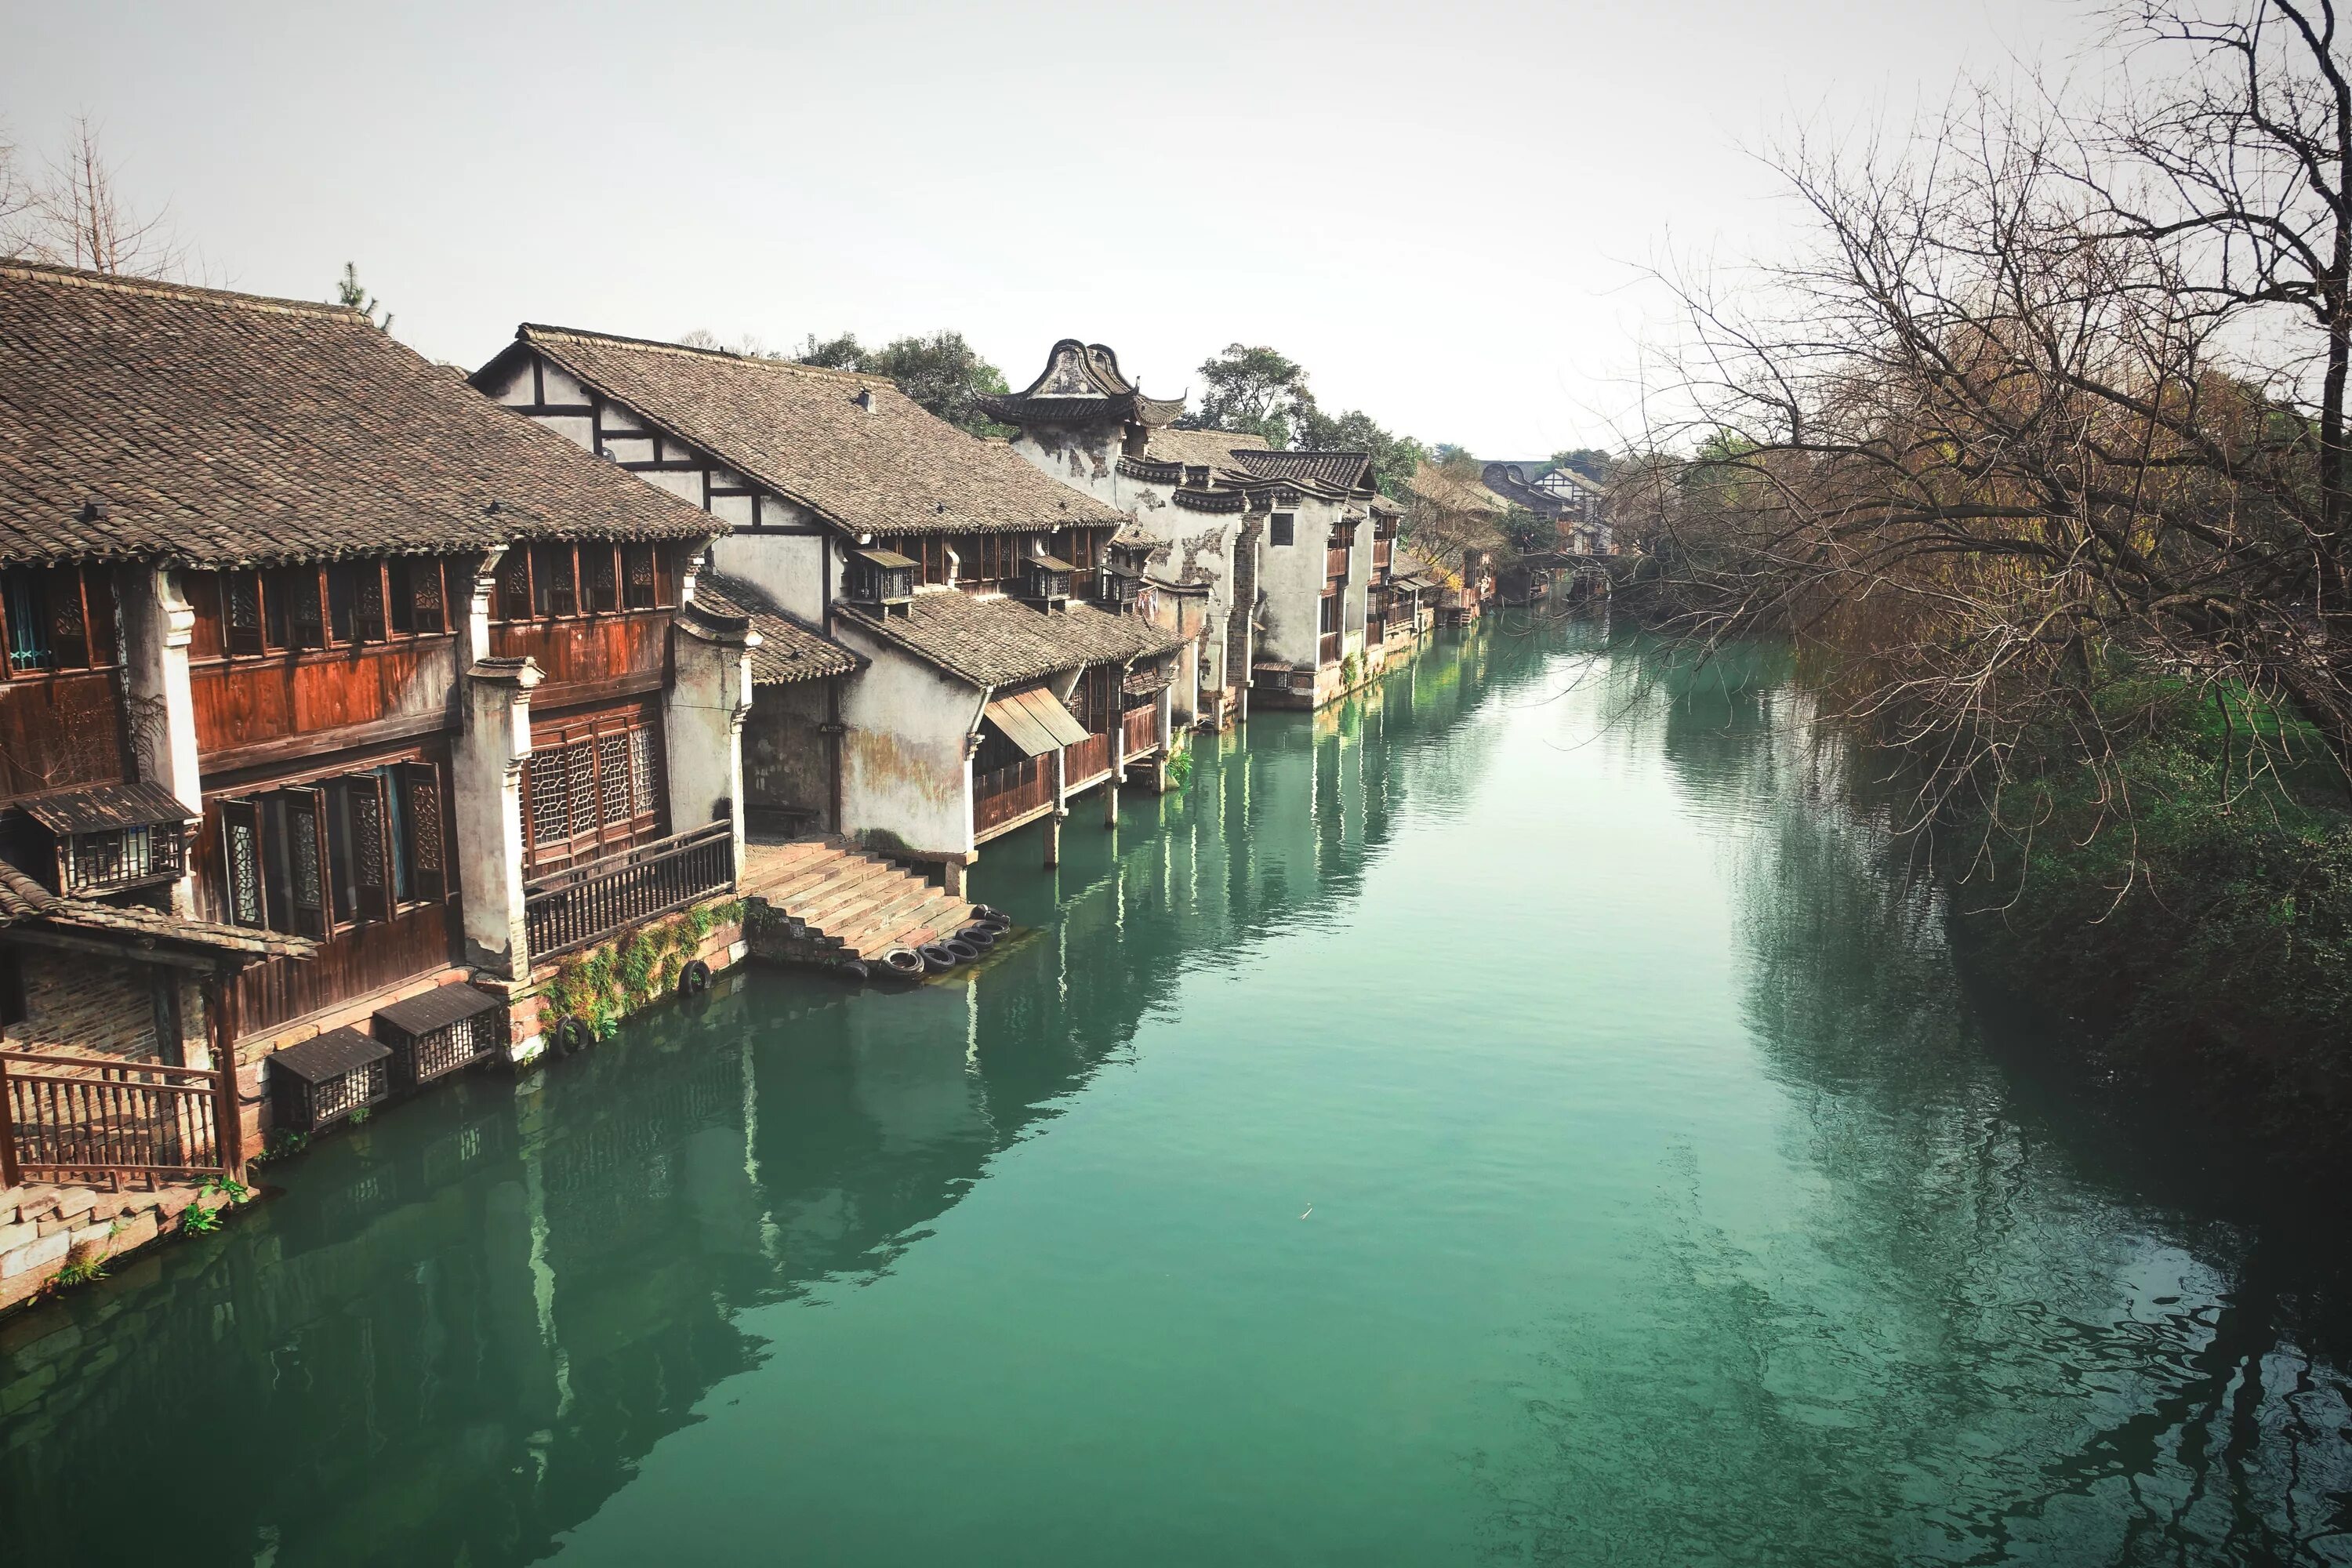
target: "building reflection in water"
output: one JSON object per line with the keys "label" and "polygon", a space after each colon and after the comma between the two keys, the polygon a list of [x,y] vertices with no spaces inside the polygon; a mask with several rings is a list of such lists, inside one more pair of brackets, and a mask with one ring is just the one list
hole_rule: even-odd
{"label": "building reflection in water", "polygon": [[101,1537],[109,1558],[299,1564],[375,1561],[474,1565],[534,1562],[630,1480],[635,1466],[719,1383],[759,1365],[767,1346],[737,1324],[745,1310],[887,1269],[1018,1140],[1040,1131],[1192,966],[1210,965],[1353,898],[1419,778],[1438,800],[1461,797],[1480,748],[1436,744],[1489,694],[1539,672],[1537,641],[1482,635],[1442,641],[1366,698],[1314,718],[1283,716],[1202,745],[1193,785],[1181,796],[1131,799],[1117,832],[1075,818],[1058,871],[1019,871],[1039,858],[1025,836],[1003,846],[980,889],[1028,929],[974,970],[906,994],[862,994],[793,975],[744,975],[693,1006],[656,1010],[595,1050],[520,1082],[479,1077],[332,1139],[274,1173],[288,1189],[218,1237],[170,1247],[122,1268],[113,1281],[0,1331],[0,1489],[16,1561],[83,1561]]}

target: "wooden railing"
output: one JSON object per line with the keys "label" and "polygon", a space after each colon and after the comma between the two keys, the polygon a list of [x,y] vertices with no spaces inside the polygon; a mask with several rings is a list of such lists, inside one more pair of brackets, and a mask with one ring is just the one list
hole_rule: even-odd
{"label": "wooden railing", "polygon": [[731,824],[721,821],[566,869],[526,885],[526,923],[530,958],[534,963],[593,943],[636,923],[667,914],[733,888],[734,868]]}
{"label": "wooden railing", "polygon": [[189,1179],[228,1173],[236,1163],[233,1138],[225,1140],[221,1130],[236,1126],[229,1076],[225,1072],[103,1058],[0,1052],[0,1189],[26,1181],[119,1184],[125,1177]]}
{"label": "wooden railing", "polygon": [[1066,780],[1068,786],[1075,788],[1108,773],[1111,769],[1110,737],[1107,734],[1089,734],[1087,740],[1073,743],[1064,749]]}
{"label": "wooden railing", "polygon": [[1123,716],[1123,755],[1129,757],[1150,753],[1158,750],[1158,704],[1156,700],[1144,706],[1127,710]]}
{"label": "wooden railing", "polygon": [[974,776],[974,831],[985,832],[1052,804],[1054,797],[1053,753],[1049,753]]}

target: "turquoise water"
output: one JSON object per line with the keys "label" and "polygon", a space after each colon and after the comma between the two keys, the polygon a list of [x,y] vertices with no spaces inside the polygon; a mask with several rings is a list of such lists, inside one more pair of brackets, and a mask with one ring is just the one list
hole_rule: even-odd
{"label": "turquoise water", "polygon": [[2352,1458],[2340,1224],[2210,1192],[2177,1153],[2042,1076],[2032,1039],[1985,1016],[1954,971],[1933,895],[1893,874],[1767,658],[1695,671],[1594,631],[1503,626],[1447,644],[1336,716],[1266,716],[1207,752],[1183,795],[1129,801],[1115,834],[1080,802],[1053,873],[1027,832],[989,848],[976,885],[1025,929],[980,969],[902,994],[763,973],[521,1082],[483,1077],[404,1107],[269,1173],[286,1191],[222,1235],[163,1252],[0,1335],[0,1536],[38,1562],[563,1563],[2339,1563],[2352,1561]]}

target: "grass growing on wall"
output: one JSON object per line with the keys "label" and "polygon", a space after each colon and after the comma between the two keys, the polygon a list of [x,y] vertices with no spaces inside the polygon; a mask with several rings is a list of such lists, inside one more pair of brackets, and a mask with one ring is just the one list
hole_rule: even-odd
{"label": "grass growing on wall", "polygon": [[587,1021],[599,1038],[608,1037],[626,1016],[674,989],[679,975],[715,928],[742,920],[744,907],[741,900],[720,904],[696,906],[671,919],[647,926],[563,960],[541,995],[557,1018],[578,1017]]}

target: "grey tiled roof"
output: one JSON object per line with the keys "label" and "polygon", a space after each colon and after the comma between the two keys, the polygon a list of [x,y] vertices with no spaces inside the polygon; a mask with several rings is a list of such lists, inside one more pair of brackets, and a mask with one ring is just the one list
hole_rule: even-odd
{"label": "grey tiled roof", "polygon": [[1236,469],[1235,453],[1242,450],[1268,450],[1263,437],[1226,431],[1165,428],[1150,431],[1144,455],[1153,460]]}
{"label": "grey tiled roof", "polygon": [[280,956],[305,958],[316,955],[318,943],[301,937],[184,919],[149,907],[58,896],[15,865],[0,861],[0,925],[33,924],[93,937],[121,939],[127,949],[149,942],[200,947],[248,962]]}
{"label": "grey tiled roof", "polygon": [[0,263],[0,562],[152,556],[205,565],[483,547],[512,539],[566,537],[687,539],[718,531],[706,515],[480,397],[456,371],[432,364],[352,310],[15,262]]}
{"label": "grey tiled roof", "polygon": [[[778,493],[803,503],[847,531],[882,535],[928,531],[998,531],[1118,525],[1122,514],[1046,475],[1001,442],[983,441],[929,414],[885,377],[526,323],[518,332],[518,344],[541,353],[584,383]],[[870,409],[857,402],[859,393],[870,394]]]}
{"label": "grey tiled roof", "polygon": [[1181,638],[1138,616],[1108,612],[1075,600],[1066,609],[1045,612],[1018,599],[977,597],[949,590],[917,593],[907,614],[880,616],[857,606],[844,611],[863,626],[954,675],[983,686],[997,686],[1090,665],[1165,654],[1181,646]]}
{"label": "grey tiled roof", "polygon": [[1265,479],[1313,481],[1352,491],[1364,489],[1370,483],[1370,454],[1360,451],[1323,451],[1286,450],[1279,451],[1238,451],[1233,460],[1250,474]]}
{"label": "grey tiled roof", "polygon": [[754,685],[779,685],[854,672],[860,664],[856,656],[791,616],[758,587],[739,578],[706,572],[696,580],[696,603],[724,614],[746,617],[763,640],[751,655]]}

